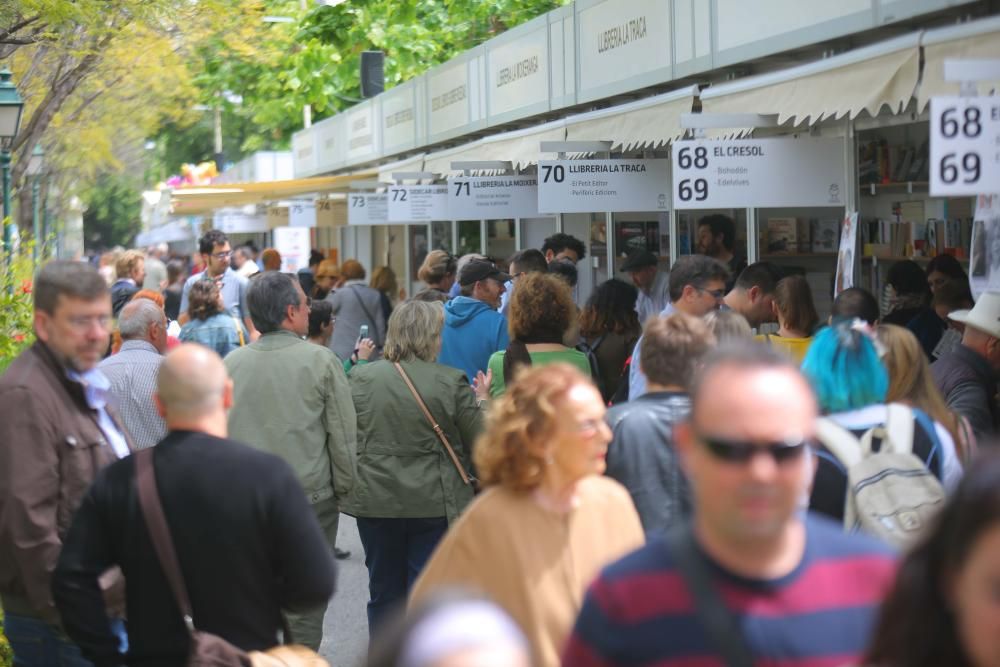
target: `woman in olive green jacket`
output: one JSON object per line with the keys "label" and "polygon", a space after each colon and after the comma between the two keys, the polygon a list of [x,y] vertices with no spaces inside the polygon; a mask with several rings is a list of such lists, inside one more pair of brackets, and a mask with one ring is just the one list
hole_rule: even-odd
{"label": "woman in olive green jacket", "polygon": [[[389,321],[383,360],[354,368],[350,376],[358,429],[356,485],[341,510],[356,517],[369,573],[370,600],[368,614],[370,634],[375,632],[385,613],[406,600],[409,589],[449,525],[473,498],[471,448],[481,429],[481,402],[462,371],[436,363],[444,320],[442,304],[408,301],[395,308]],[[461,467],[461,473],[395,365],[397,361],[448,440]],[[488,394],[489,380],[481,374],[475,385],[482,396]]]}

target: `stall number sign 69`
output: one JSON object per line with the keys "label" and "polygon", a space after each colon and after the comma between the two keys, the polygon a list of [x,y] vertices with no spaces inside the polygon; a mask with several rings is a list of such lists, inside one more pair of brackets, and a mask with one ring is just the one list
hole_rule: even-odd
{"label": "stall number sign 69", "polygon": [[[685,147],[679,149],[677,160],[678,168],[683,171],[694,170],[704,170],[708,168],[708,148],[703,146]],[[682,202],[687,202],[692,200],[703,201],[708,198],[708,182],[706,178],[684,178],[679,181],[677,193],[678,199]]]}
{"label": "stall number sign 69", "polygon": [[931,98],[931,145],[930,158],[931,194],[937,196],[991,194],[1000,191],[1000,128],[1000,102],[986,98]]}

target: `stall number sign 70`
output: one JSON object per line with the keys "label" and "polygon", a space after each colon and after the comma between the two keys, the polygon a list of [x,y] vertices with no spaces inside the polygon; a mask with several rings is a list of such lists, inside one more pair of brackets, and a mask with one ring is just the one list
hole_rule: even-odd
{"label": "stall number sign 70", "polygon": [[1000,191],[1000,119],[1000,102],[986,98],[932,98],[931,114],[930,187],[933,196],[993,194]]}
{"label": "stall number sign 70", "polygon": [[[708,148],[703,146],[679,148],[677,163],[679,171],[686,172],[690,170],[704,170],[708,168]],[[682,178],[678,184],[677,197],[680,202],[687,202],[692,200],[703,201],[708,198],[708,179],[697,178]]]}

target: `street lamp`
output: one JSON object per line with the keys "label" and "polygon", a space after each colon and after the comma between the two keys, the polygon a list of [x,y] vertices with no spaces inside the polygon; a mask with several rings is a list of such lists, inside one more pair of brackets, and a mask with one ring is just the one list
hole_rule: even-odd
{"label": "street lamp", "polygon": [[26,172],[32,183],[32,216],[34,241],[33,246],[33,258],[36,265],[40,257],[43,240],[41,229],[41,217],[39,211],[39,198],[40,182],[44,166],[44,151],[40,143],[36,145],[28,161]]}
{"label": "street lamp", "polygon": [[10,147],[18,133],[23,105],[23,101],[11,79],[12,73],[5,67],[0,73],[0,171],[2,171],[3,231],[4,251],[9,254],[12,250],[11,230],[8,224],[10,213],[10,164],[11,158]]}

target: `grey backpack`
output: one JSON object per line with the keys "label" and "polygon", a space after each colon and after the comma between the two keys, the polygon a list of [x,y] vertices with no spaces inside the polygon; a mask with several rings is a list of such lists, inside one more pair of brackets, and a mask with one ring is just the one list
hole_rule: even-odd
{"label": "grey backpack", "polygon": [[[899,404],[889,404],[887,422],[865,432],[860,439],[828,418],[820,418],[817,423],[817,435],[822,444],[845,466],[847,474],[847,492],[845,501],[844,526],[850,532],[861,530],[897,547],[904,547],[912,543],[945,502],[945,492],[940,482],[912,450],[915,416],[909,407]],[[882,444],[876,452],[872,445],[875,439]]]}

